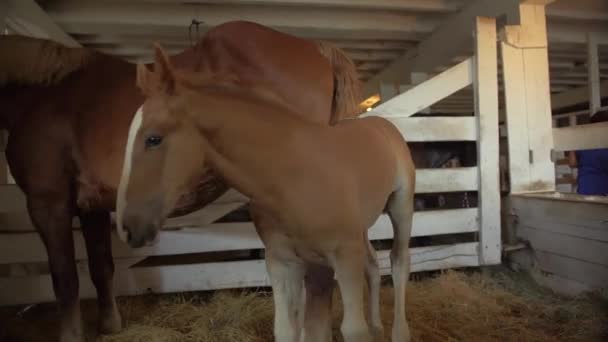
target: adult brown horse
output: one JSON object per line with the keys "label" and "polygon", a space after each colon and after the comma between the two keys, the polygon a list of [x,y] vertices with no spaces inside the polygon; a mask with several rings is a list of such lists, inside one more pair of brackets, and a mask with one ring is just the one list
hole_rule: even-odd
{"label": "adult brown horse", "polygon": [[[116,190],[120,179],[128,131],[132,118],[145,99],[135,85],[136,71],[135,66],[120,59],[85,49],[69,49],[49,41],[13,36],[3,36],[0,40],[0,127],[9,130],[7,157],[10,169],[18,185],[26,195],[28,212],[46,247],[55,293],[61,314],[60,341],[78,341],[83,339],[78,293],[78,282],[71,226],[73,216],[79,216],[86,242],[91,278],[97,290],[100,332],[113,332],[121,329],[121,320],[113,294],[112,283],[114,268],[111,252],[111,211],[115,209]],[[357,75],[353,64],[341,51],[331,45],[300,39],[250,22],[230,22],[211,29],[196,46],[170,58],[179,69],[213,73],[228,72],[238,75],[240,85],[246,89],[248,85],[262,85],[273,92],[276,98],[295,113],[306,113],[306,119],[323,125],[357,113]],[[206,170],[195,188],[180,198],[172,216],[188,213],[211,202],[227,190],[227,186],[210,171]],[[131,246],[138,247],[146,240],[132,235]],[[319,283],[319,293],[327,295],[328,284]],[[319,270],[319,279],[332,280],[325,270]],[[315,315],[328,313],[325,305]]]}

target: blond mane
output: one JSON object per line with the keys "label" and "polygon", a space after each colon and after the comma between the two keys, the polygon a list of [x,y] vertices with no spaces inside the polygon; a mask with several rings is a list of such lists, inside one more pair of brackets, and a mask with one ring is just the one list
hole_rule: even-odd
{"label": "blond mane", "polygon": [[55,84],[63,80],[66,76],[87,64],[93,54],[92,52],[83,48],[69,48],[53,41],[16,35],[1,35],[0,40],[0,86],[12,82],[18,83],[48,85]]}

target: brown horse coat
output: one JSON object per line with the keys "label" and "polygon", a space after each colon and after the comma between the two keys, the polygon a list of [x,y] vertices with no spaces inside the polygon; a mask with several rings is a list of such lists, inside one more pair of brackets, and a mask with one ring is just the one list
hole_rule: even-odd
{"label": "brown horse coat", "polygon": [[[130,231],[140,231],[144,237],[158,230],[179,197],[205,165],[210,165],[232,186],[251,198],[251,213],[257,230],[266,248],[266,261],[273,289],[275,308],[275,340],[297,342],[301,335],[298,319],[301,284],[310,265],[322,265],[334,268],[344,303],[343,335],[346,342],[370,342],[372,337],[363,314],[364,277],[371,259],[367,231],[384,211],[388,212],[393,225],[394,241],[391,257],[395,292],[395,313],[392,337],[395,342],[409,341],[409,334],[405,314],[405,289],[409,273],[409,241],[412,228],[415,169],[408,147],[398,129],[385,119],[377,117],[343,121],[334,126],[319,125],[285,113],[285,107],[234,86],[216,81],[227,77],[194,76],[175,71],[158,46],[155,72],[151,73],[141,64],[138,70],[138,83],[147,96],[135,130],[131,130],[132,148],[126,153],[130,171],[121,182],[118,202],[123,203],[118,219]],[[379,316],[373,326],[380,331]],[[377,270],[372,280],[379,283]],[[376,286],[372,294],[378,299]]]}
{"label": "brown horse coat", "polygon": [[[69,49],[48,41],[2,36],[0,42],[0,127],[9,130],[7,159],[14,178],[27,197],[28,211],[46,246],[56,295],[62,316],[60,332],[62,342],[82,339],[78,298],[78,283],[70,221],[75,214],[80,216],[88,253],[92,279],[98,291],[100,310],[100,327],[102,331],[115,331],[121,327],[112,289],[113,265],[110,238],[110,213],[115,207],[116,189],[119,183],[127,134],[132,117],[143,102],[143,97],[135,86],[135,65],[109,56],[81,49]],[[253,23],[233,22],[221,25],[209,31],[198,45],[170,58],[178,68],[203,72],[233,72],[243,87],[252,84],[263,84],[276,93],[278,101],[300,113],[306,113],[305,119],[324,124],[355,113],[356,75],[353,64],[338,50],[330,46],[292,37]],[[197,186],[182,197],[173,214],[183,214],[204,206],[221,195],[228,187],[212,173],[204,171]]]}

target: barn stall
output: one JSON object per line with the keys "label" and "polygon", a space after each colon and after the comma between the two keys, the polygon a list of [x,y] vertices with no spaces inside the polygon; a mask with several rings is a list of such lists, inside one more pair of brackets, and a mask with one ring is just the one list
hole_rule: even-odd
{"label": "barn stall", "polygon": [[[158,40],[172,52],[181,51],[193,42],[187,28],[193,19],[200,20],[199,31],[226,21],[237,19],[252,20],[299,36],[330,41],[343,48],[356,63],[367,96],[361,104],[367,115],[379,115],[389,118],[411,143],[473,144],[475,165],[417,169],[417,195],[459,196],[456,205],[440,205],[416,212],[414,220],[414,246],[411,250],[413,272],[496,265],[507,259],[511,265],[528,269],[540,283],[569,294],[606,288],[608,272],[606,199],[557,194],[555,190],[572,191],[563,187],[563,151],[608,147],[604,124],[557,127],[562,117],[588,116],[601,111],[607,76],[608,7],[601,1],[483,1],[306,1],[197,1],[187,4],[144,0],[118,4],[110,1],[6,1],[0,12],[6,19],[6,33],[50,38],[70,46],[84,46],[135,61],[149,61],[151,40]],[[116,264],[115,287],[118,295],[261,287],[269,284],[263,260],[263,247],[246,215],[239,218],[247,199],[232,190],[212,204],[193,214],[169,220],[156,246],[134,250],[117,240],[112,244]],[[0,305],[37,303],[55,300],[46,264],[46,252],[25,211],[24,198],[7,173],[0,194],[0,289]],[[393,237],[388,217],[382,216],[370,231],[370,239],[376,242],[383,274],[391,270],[385,242]],[[75,220],[74,231],[82,298],[95,297],[94,288],[89,279],[84,241]],[[588,213],[583,222],[577,215],[582,212]]]}

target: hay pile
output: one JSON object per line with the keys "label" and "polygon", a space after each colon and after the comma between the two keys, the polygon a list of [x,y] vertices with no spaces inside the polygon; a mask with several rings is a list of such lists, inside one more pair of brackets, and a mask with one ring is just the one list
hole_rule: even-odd
{"label": "hay pile", "polygon": [[[537,287],[529,278],[502,269],[491,274],[469,273],[450,271],[437,276],[411,281],[408,289],[407,312],[414,341],[608,341],[608,307],[598,298],[589,297],[573,299],[559,297]],[[259,342],[272,341],[272,319],[273,311],[270,293],[264,292],[220,291],[212,294],[202,293],[121,298],[118,304],[128,327],[118,335],[99,337],[91,337],[90,341],[107,342],[162,342],[185,341],[226,342]],[[55,319],[53,309],[36,308],[22,317],[13,316],[7,318],[7,309],[0,312],[0,341],[47,341],[49,332],[42,332],[42,327],[53,326],[49,321]],[[382,292],[383,316],[388,341],[392,316],[392,289],[387,285]],[[94,333],[94,303],[86,302],[84,307],[87,332]],[[336,305],[334,320],[334,336],[339,336],[338,329],[342,310]],[[25,336],[18,332],[24,328],[30,332],[37,330],[41,337]],[[335,304],[339,304],[338,292]]]}

